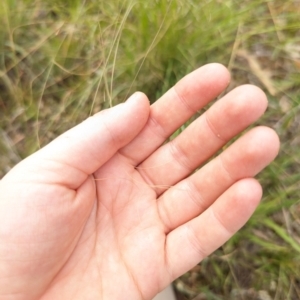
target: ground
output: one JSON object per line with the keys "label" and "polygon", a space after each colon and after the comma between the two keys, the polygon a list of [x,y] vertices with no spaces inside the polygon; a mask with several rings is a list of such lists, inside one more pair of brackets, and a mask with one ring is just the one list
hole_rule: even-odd
{"label": "ground", "polygon": [[300,193],[299,189],[300,169],[300,105],[300,1],[225,0],[185,1],[181,0],[165,1],[141,1],[45,0],[2,0],[0,6],[0,178],[16,163],[92,113],[124,101],[133,91],[140,90],[146,93],[153,102],[179,79],[191,70],[210,62],[219,62],[227,66],[233,75],[228,91],[241,84],[250,83],[260,87],[268,94],[269,108],[264,118],[257,122],[275,128],[282,142],[281,152],[276,161],[258,177],[264,188],[264,197],[262,203],[254,216],[245,228],[214,254],[173,284],[182,299],[300,299]]}

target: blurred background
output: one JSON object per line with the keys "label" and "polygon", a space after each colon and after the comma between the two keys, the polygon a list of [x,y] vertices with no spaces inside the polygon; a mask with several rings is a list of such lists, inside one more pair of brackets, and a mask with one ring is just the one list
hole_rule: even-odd
{"label": "blurred background", "polygon": [[61,133],[96,112],[122,102],[136,90],[144,91],[153,102],[185,74],[206,63],[219,62],[228,67],[233,77],[228,91],[239,85],[249,83],[259,86],[268,94],[269,107],[265,117],[256,124],[268,125],[277,131],[282,142],[279,158],[258,177],[264,188],[264,198],[258,210],[248,224],[226,244],[198,266],[173,283],[180,300],[261,299],[300,299],[300,127],[300,1],[284,0],[265,1],[261,0],[202,0],[137,1],[129,0],[1,0],[0,5],[0,178],[18,162],[44,145]]}

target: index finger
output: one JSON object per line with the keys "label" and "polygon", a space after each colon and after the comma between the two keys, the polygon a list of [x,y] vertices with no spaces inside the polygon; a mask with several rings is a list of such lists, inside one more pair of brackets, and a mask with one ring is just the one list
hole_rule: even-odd
{"label": "index finger", "polygon": [[123,148],[119,152],[128,158],[133,165],[138,165],[164,143],[166,139],[180,127],[199,110],[223,92],[230,82],[230,75],[227,69],[222,64],[212,63],[204,66],[187,75],[182,79],[156,102],[151,107],[150,113],[148,121],[143,129],[136,138]]}

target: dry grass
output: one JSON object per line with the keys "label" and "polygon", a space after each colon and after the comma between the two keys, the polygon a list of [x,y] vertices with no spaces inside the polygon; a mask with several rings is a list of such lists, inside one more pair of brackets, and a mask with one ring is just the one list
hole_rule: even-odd
{"label": "dry grass", "polygon": [[1,0],[0,8],[0,177],[15,164],[63,131],[84,119],[92,113],[120,102],[135,90],[143,90],[154,101],[183,75],[199,66],[209,62],[221,62],[231,70],[233,79],[229,89],[244,83],[251,83],[262,87],[268,95],[270,104],[267,114],[260,123],[269,125],[279,133],[282,143],[281,155],[259,178],[263,185],[265,192],[262,204],[247,226],[224,246],[199,266],[175,282],[182,299],[269,299],[300,299],[300,194],[299,190],[300,168],[300,138],[299,133],[300,105],[300,1],[273,1],[251,0],[240,2],[232,0],[220,1],[180,1],[95,1]]}

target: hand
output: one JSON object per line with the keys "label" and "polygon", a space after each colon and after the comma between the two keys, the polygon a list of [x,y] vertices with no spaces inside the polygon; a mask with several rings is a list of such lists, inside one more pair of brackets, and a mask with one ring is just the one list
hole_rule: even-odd
{"label": "hand", "polygon": [[[87,299],[151,299],[171,282],[194,266],[219,247],[244,225],[260,201],[262,194],[260,185],[253,177],[274,159],[278,152],[279,144],[277,135],[270,128],[260,127],[250,130],[215,158],[204,165],[206,161],[235,136],[260,117],[267,107],[267,99],[263,92],[254,86],[242,86],[232,91],[216,103],[177,137],[173,141],[163,144],[168,137],[188,120],[193,114],[219,95],[229,83],[229,74],[222,65],[212,64],[203,67],[188,75],[150,107],[146,95],[137,92],[125,103],[99,113],[64,134],[42,149],[19,164],[0,181],[0,299],[20,300]],[[200,166],[199,171],[191,173]]]}

